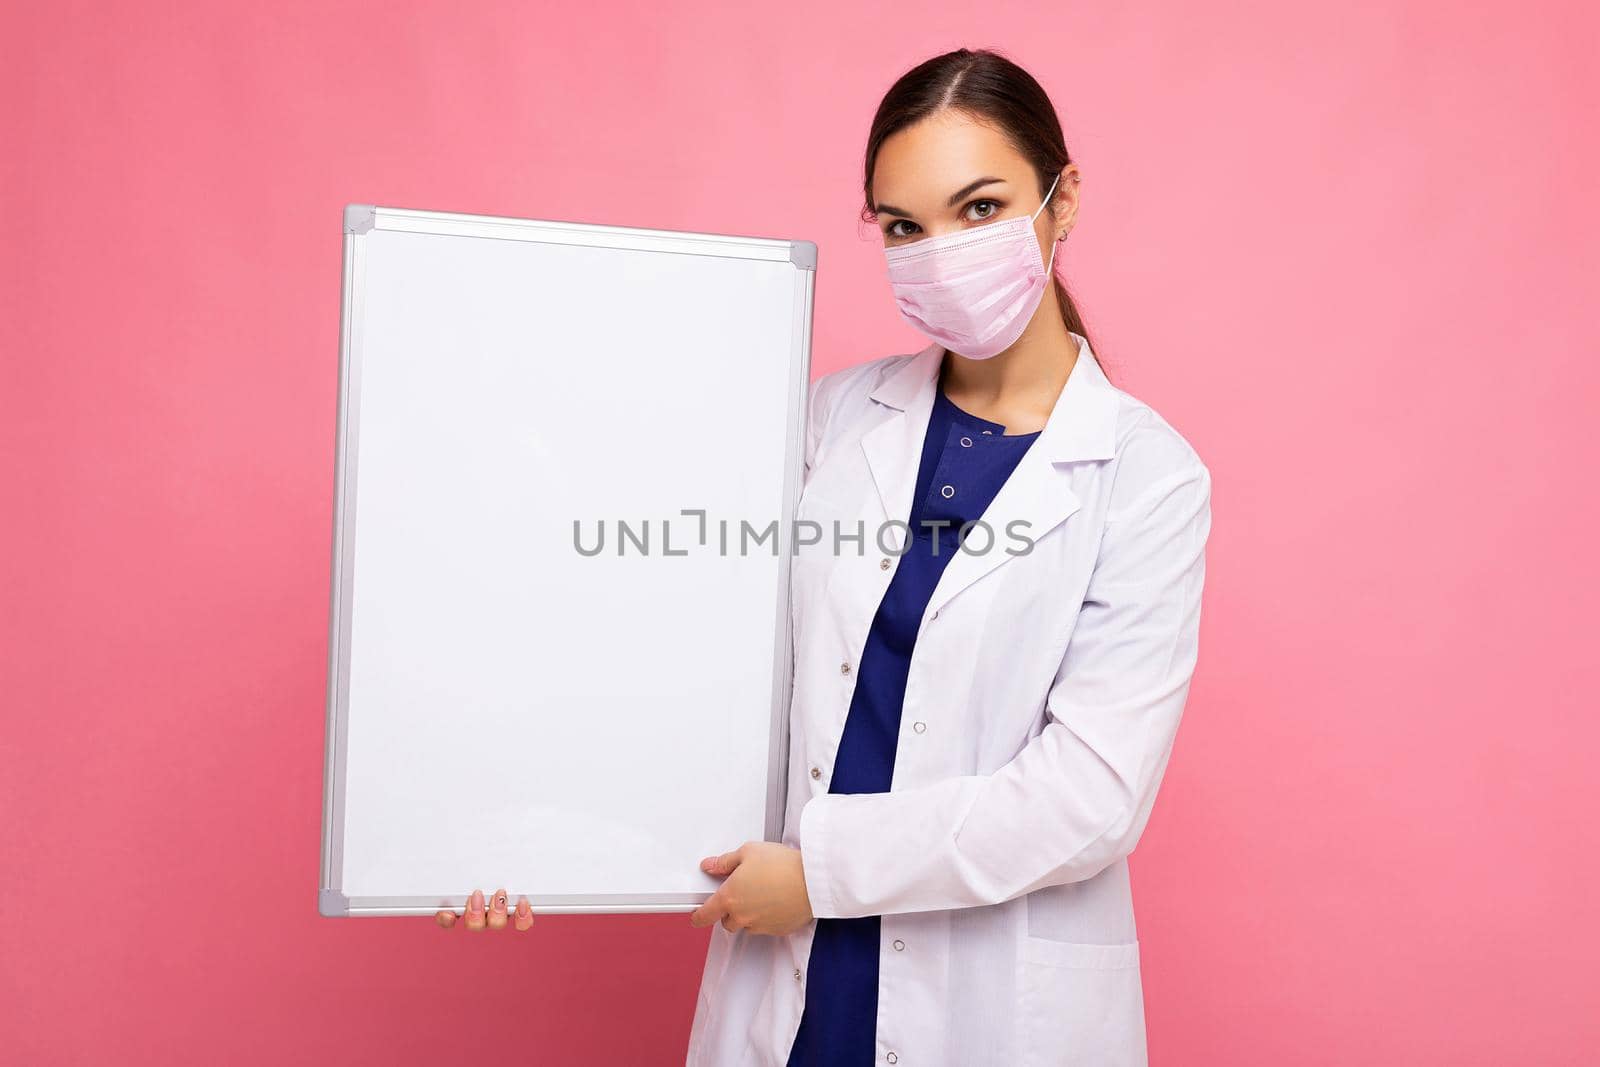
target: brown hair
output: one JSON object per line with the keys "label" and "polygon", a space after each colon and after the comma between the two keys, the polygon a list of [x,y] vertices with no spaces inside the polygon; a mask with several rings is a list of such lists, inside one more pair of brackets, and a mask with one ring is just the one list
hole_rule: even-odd
{"label": "brown hair", "polygon": [[[900,130],[946,108],[958,109],[998,129],[1035,169],[1042,199],[1062,169],[1071,162],[1057,114],[1046,92],[1029,73],[1009,59],[990,50],[961,48],[926,60],[904,73],[885,94],[873,119],[867,143],[864,172],[865,220],[874,221],[872,181],[877,156],[883,142]],[[1052,281],[1066,327],[1088,339],[1089,335],[1081,314],[1058,275]]]}

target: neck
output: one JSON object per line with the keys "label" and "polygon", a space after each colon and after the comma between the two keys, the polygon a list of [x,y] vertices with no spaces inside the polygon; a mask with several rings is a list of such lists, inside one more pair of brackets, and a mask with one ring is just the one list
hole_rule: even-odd
{"label": "neck", "polygon": [[952,401],[983,418],[983,411],[1004,413],[1009,417],[994,419],[1005,424],[1044,423],[1079,357],[1077,341],[1066,328],[1053,299],[1042,302],[1034,317],[1019,339],[1003,352],[987,360],[970,360],[946,351],[941,371],[941,386]]}

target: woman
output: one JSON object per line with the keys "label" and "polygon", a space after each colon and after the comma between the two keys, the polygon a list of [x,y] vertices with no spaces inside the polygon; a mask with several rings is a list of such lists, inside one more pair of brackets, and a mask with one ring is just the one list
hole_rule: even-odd
{"label": "woman", "polygon": [[[688,1067],[1145,1063],[1143,998],[1126,858],[1145,827],[1195,668],[1211,476],[1191,446],[1148,406],[1111,385],[1092,352],[1079,313],[1053,271],[1056,250],[1076,221],[1079,178],[1048,96],[1028,73],[994,52],[958,50],[918,65],[890,88],[873,123],[864,167],[868,211],[882,229],[890,283],[901,313],[932,341],[918,353],[882,357],[824,376],[812,385],[800,520],[823,531],[796,555],[792,579],[795,662],[786,825],[781,842],[748,842],[701,865],[725,881],[690,920],[713,928],[687,1054]],[[469,921],[506,925],[504,892],[488,918],[475,892]]]}

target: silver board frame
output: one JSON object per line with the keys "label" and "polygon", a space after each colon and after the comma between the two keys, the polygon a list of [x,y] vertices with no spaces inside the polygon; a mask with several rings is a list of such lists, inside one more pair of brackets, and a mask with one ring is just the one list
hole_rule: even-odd
{"label": "silver board frame", "polygon": [[[433,897],[349,897],[343,890],[344,784],[348,707],[350,619],[347,609],[353,578],[352,510],[356,496],[356,450],[360,413],[366,235],[385,230],[486,239],[568,244],[790,263],[795,267],[789,377],[791,387],[783,479],[783,521],[778,523],[779,613],[774,622],[775,679],[772,696],[766,795],[765,838],[780,840],[787,797],[788,719],[793,679],[789,603],[793,521],[801,485],[810,360],[817,246],[813,241],[777,239],[350,204],[343,209],[343,256],[333,509],[322,838],[318,910],[325,917],[432,915],[445,906],[460,910],[466,899],[445,902]],[[534,911],[544,913],[648,913],[693,911],[709,894],[528,895]]]}

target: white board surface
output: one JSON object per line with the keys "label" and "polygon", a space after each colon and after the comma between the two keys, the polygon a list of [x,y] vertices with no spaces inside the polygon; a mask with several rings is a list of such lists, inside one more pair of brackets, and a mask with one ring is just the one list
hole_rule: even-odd
{"label": "white board surface", "polygon": [[326,915],[400,915],[461,908],[473,887],[528,896],[536,911],[689,911],[721,883],[698,870],[699,858],[781,832],[789,691],[788,567],[808,376],[815,245],[803,242],[350,205],[346,212],[320,912]]}

